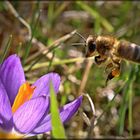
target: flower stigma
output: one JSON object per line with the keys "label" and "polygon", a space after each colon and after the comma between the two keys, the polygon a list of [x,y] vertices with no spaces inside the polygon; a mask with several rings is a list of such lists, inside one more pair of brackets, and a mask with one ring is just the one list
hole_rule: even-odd
{"label": "flower stigma", "polygon": [[26,82],[20,86],[18,93],[14,101],[12,108],[12,112],[15,113],[16,110],[23,104],[24,104],[24,102],[28,101],[30,98],[31,100],[31,98],[36,87],[30,86],[31,85],[27,82]]}

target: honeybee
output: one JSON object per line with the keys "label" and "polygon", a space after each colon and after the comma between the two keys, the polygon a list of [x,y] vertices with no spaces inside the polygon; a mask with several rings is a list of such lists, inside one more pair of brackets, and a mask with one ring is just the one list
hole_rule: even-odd
{"label": "honeybee", "polygon": [[87,39],[86,39],[78,33],[78,35],[84,39],[85,41],[86,53],[86,57],[96,56],[95,57],[95,63],[99,65],[103,63],[108,62],[106,66],[105,70],[110,69],[110,71],[108,74],[106,81],[106,83],[110,80],[120,75],[120,66],[121,62],[123,59],[138,63],[140,63],[140,46],[137,45],[124,40],[119,40],[111,36],[97,36],[89,35]]}

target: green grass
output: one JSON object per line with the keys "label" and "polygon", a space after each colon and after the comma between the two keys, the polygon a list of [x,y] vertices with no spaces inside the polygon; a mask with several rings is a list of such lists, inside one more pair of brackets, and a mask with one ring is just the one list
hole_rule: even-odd
{"label": "green grass", "polygon": [[54,91],[54,89],[52,83],[50,83],[50,95],[51,99],[50,97],[51,101],[50,99],[51,105],[50,109],[51,111],[51,115],[52,129],[52,134],[53,138],[60,139],[66,139],[65,132],[63,125],[59,116],[59,113],[57,100],[56,95]]}

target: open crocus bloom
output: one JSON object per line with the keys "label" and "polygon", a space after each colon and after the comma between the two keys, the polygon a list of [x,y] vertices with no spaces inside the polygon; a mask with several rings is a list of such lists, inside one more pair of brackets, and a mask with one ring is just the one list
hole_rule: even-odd
{"label": "open crocus bloom", "polygon": [[[49,103],[50,89],[49,91],[50,85],[50,81],[52,81],[55,93],[58,93],[58,91],[60,83],[60,78],[58,74],[54,73],[50,73],[43,76],[39,79],[31,86],[25,80],[24,72],[19,58],[17,55],[12,55],[6,59],[0,66],[0,137],[5,136],[9,137],[12,136],[17,136],[17,132],[20,136],[27,135],[34,135],[43,133],[47,132],[51,130],[51,118],[49,113],[48,115],[50,102]],[[62,121],[63,122],[64,122],[70,119],[78,109],[82,101],[82,96],[81,96],[77,98],[77,99],[61,108],[60,111],[60,117]]]}

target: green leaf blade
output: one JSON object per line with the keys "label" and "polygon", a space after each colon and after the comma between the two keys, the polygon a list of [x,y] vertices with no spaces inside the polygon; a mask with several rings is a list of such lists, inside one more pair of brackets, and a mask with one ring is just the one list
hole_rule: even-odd
{"label": "green leaf blade", "polygon": [[66,139],[65,131],[59,115],[58,105],[55,92],[54,93],[54,89],[51,81],[50,84],[50,95],[51,99],[50,97],[51,104],[50,108],[51,112],[51,118],[52,130],[52,134],[54,138],[57,138]]}

